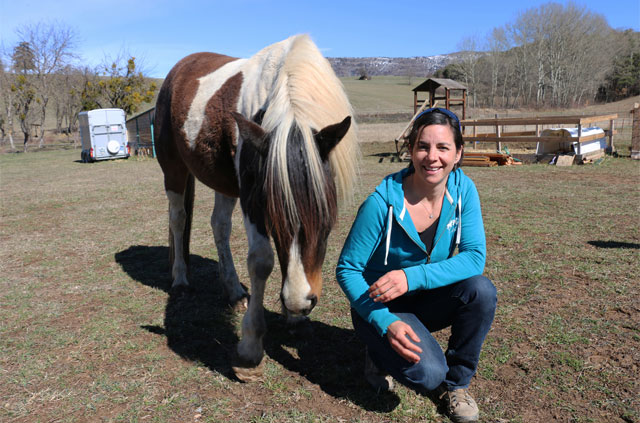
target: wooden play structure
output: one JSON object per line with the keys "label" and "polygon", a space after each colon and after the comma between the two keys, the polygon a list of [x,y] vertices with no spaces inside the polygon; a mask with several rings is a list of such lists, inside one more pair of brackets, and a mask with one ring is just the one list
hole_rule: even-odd
{"label": "wooden play structure", "polygon": [[[426,103],[432,108],[438,100],[444,100],[444,108],[451,110],[463,119],[466,118],[467,87],[454,80],[441,78],[430,78],[425,81],[413,89],[414,95],[414,116],[420,107]],[[418,93],[423,92],[428,93],[428,98],[423,99],[419,99]],[[455,106],[461,107],[461,111],[451,108]]]}

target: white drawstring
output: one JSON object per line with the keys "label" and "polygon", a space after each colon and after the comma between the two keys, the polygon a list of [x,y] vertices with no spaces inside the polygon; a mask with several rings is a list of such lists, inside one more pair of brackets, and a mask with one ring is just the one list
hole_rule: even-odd
{"label": "white drawstring", "polygon": [[458,246],[460,242],[461,236],[461,196],[459,196],[457,208],[458,210],[458,225],[456,237],[456,246]]}
{"label": "white drawstring", "polygon": [[390,244],[391,230],[393,214],[393,206],[389,205],[388,223],[386,241],[386,248],[384,264],[386,267],[387,263],[387,260],[389,252]]}

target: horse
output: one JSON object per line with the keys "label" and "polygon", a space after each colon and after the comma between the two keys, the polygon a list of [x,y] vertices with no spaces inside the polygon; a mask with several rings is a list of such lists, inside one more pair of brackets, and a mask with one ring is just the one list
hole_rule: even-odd
{"label": "horse", "polygon": [[[264,353],[263,340],[266,329],[263,305],[265,284],[274,267],[274,255],[270,240],[274,242],[282,274],[280,301],[288,322],[293,323],[306,319],[320,297],[322,285],[321,269],[325,256],[328,236],[336,221],[338,200],[350,199],[357,172],[358,148],[352,109],[342,85],[330,65],[307,35],[297,35],[266,47],[250,58],[241,59],[214,53],[195,53],[179,61],[169,72],[160,90],[156,104],[155,141],[157,158],[164,175],[164,185],[169,204],[169,237],[172,290],[188,288],[189,243],[193,211],[195,178],[215,191],[211,225],[218,254],[218,276],[230,305],[245,309],[234,369],[239,379],[249,381],[260,377]],[[239,198],[248,242],[247,264],[251,290],[251,297],[239,282],[230,248],[231,216]]]}

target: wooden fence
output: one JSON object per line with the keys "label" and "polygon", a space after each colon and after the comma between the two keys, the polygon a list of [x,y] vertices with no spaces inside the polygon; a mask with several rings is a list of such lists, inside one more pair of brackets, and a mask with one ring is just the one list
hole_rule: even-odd
{"label": "wooden fence", "polygon": [[[615,121],[618,117],[617,113],[607,115],[579,116],[518,117],[514,118],[470,119],[461,121],[465,142],[496,142],[496,150],[501,151],[503,143],[578,142],[576,154],[580,155],[580,143],[600,138],[602,135],[582,135],[582,130],[594,124],[608,121],[608,127],[603,128],[608,141],[607,152],[615,151],[614,141],[615,129]],[[569,125],[577,126],[578,137],[560,136],[540,136],[544,126],[563,127]],[[515,130],[514,126],[521,127],[534,126],[536,130]],[[490,132],[481,132],[477,130],[481,127],[488,127]],[[469,135],[469,128],[473,129]]]}

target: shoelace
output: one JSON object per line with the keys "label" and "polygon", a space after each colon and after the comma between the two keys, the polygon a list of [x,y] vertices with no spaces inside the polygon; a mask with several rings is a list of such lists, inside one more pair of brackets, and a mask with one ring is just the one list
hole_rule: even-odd
{"label": "shoelace", "polygon": [[441,394],[440,399],[441,399],[448,394],[449,404],[452,409],[457,407],[459,403],[465,402],[471,406],[474,402],[474,401],[466,389],[460,389],[453,391],[445,391]]}

